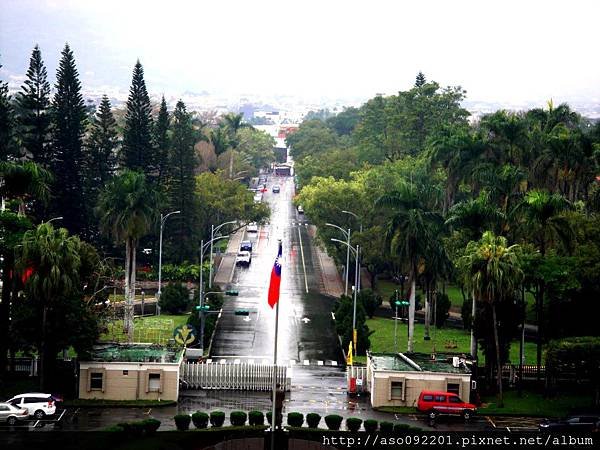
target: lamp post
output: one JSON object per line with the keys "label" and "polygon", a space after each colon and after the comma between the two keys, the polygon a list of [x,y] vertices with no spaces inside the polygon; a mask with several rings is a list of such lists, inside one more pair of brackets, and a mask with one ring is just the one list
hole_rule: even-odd
{"label": "lamp post", "polygon": [[327,226],[333,227],[339,230],[343,233],[346,238],[346,242],[342,242],[347,245],[347,252],[345,272],[345,283],[344,296],[345,294],[347,297],[348,283],[349,263],[351,246],[350,245],[351,231],[350,227],[347,231],[337,225],[329,223],[324,224]]}
{"label": "lamp post", "polygon": [[204,295],[203,291],[204,287],[203,282],[203,267],[204,253],[207,248],[215,241],[229,237],[229,235],[224,236],[220,236],[213,238],[208,242],[205,243],[204,240],[201,240],[200,248],[199,271],[199,300],[201,327],[201,337],[200,347],[202,355],[204,355],[204,346],[203,339],[205,320],[204,299]]}
{"label": "lamp post", "polygon": [[214,233],[221,229],[224,226],[228,224],[233,224],[237,222],[235,221],[229,221],[219,225],[216,227],[213,226],[215,225],[211,225],[211,229],[210,252],[209,275],[209,288],[213,287],[212,286],[212,275],[213,269],[212,271],[213,263],[213,247]]}
{"label": "lamp post", "polygon": [[[342,210],[341,213],[352,215],[359,223],[359,231],[362,235],[363,230],[362,221],[360,217],[356,214],[350,211],[346,210]],[[357,285],[360,293],[361,288],[361,284],[360,269],[359,271],[358,281]],[[360,268],[360,262],[359,264],[359,270]],[[360,254],[359,256],[359,261],[360,259]]]}
{"label": "lamp post", "polygon": [[63,216],[57,216],[59,217],[55,217],[45,222],[45,223],[49,223],[55,220],[62,220],[63,218]]}
{"label": "lamp post", "polygon": [[356,245],[356,248],[351,247],[349,243],[342,241],[338,239],[332,238],[331,241],[338,242],[346,245],[348,249],[352,251],[355,257],[355,282],[353,296],[353,330],[352,337],[353,335],[354,352],[356,357],[357,332],[356,327],[356,315],[357,293],[358,291],[357,286],[358,264],[358,257],[360,250],[359,245]]}
{"label": "lamp post", "polygon": [[159,260],[158,283],[158,290],[156,295],[157,303],[156,310],[158,314],[156,315],[160,315],[160,308],[159,303],[161,295],[162,277],[161,279],[162,267],[162,246],[163,228],[166,221],[168,217],[174,214],[178,214],[182,211],[178,210],[164,215],[161,212],[160,221],[159,246]]}

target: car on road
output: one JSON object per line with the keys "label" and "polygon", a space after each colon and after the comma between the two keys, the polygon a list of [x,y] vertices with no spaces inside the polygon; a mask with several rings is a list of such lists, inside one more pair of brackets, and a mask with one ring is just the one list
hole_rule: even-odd
{"label": "car on road", "polygon": [[236,265],[243,266],[249,266],[251,262],[252,256],[251,258],[251,253],[247,251],[239,251],[236,257]]}
{"label": "car on road", "polygon": [[417,402],[417,410],[426,413],[430,419],[436,419],[438,415],[460,415],[466,420],[471,419],[475,414],[477,409],[475,405],[463,401],[457,394],[448,392],[438,391],[422,391]]}
{"label": "car on road", "polygon": [[304,210],[302,206],[303,205],[299,205],[297,208],[298,213],[300,214],[304,214]]}
{"label": "car on road", "polygon": [[55,414],[56,410],[55,399],[51,394],[41,393],[28,393],[24,394],[21,394],[14,397],[6,402],[16,407],[27,409],[29,415],[39,420],[42,419],[46,416]]}
{"label": "car on road", "polygon": [[560,431],[575,432],[585,432],[600,431],[600,415],[573,415],[562,419],[557,419],[553,420],[547,419],[542,420],[538,427],[539,431],[556,432]]}
{"label": "car on road", "polygon": [[280,193],[280,186],[278,185],[273,185],[272,188],[272,192],[275,193]]}
{"label": "car on road", "polygon": [[241,241],[240,246],[240,251],[247,251],[251,253],[252,253],[253,247],[252,242],[247,240],[245,241]]}
{"label": "car on road", "polygon": [[254,233],[258,232],[258,226],[256,222],[250,222],[246,227],[246,231],[250,233]]}
{"label": "car on road", "polygon": [[29,413],[27,409],[21,407],[17,407],[7,402],[8,403],[0,403],[0,421],[12,426],[20,422],[22,422],[29,419]]}

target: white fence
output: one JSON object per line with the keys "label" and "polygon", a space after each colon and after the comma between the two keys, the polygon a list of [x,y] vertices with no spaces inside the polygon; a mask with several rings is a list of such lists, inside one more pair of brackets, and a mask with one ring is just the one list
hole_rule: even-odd
{"label": "white fence", "polygon": [[[33,377],[38,375],[38,358],[14,358],[14,373],[24,373],[29,376]],[[6,369],[10,372],[13,369],[12,364],[9,358]]]}
{"label": "white fence", "polygon": [[[273,365],[266,365],[242,363],[238,364],[198,363],[183,363],[180,372],[180,377],[184,389],[214,389],[260,391],[268,391],[272,390],[273,370]],[[276,366],[276,383],[286,391],[290,391],[291,381],[288,377],[287,366]]]}

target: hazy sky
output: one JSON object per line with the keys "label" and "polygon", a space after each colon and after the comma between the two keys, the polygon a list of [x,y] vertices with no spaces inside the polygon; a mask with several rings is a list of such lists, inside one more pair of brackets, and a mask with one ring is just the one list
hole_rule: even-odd
{"label": "hazy sky", "polygon": [[220,1],[50,0],[0,0],[0,76],[5,79],[25,74],[32,47],[38,42],[52,80],[63,44],[68,41],[73,49],[83,83],[90,87],[112,86],[124,90],[128,89],[135,60],[139,58],[144,66],[148,86],[151,93],[165,92],[204,91],[228,93],[307,95],[313,97],[369,97],[377,93],[391,93],[410,88],[419,69],[442,85],[462,85],[468,92],[468,99],[508,102],[554,98],[555,101],[600,100],[600,60],[598,56],[600,1],[460,0],[425,1],[327,0]]}

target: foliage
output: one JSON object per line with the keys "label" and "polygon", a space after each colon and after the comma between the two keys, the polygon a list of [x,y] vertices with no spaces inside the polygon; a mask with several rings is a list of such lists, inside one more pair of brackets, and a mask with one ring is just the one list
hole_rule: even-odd
{"label": "foliage", "polygon": [[[336,323],[335,325],[337,334],[341,337],[343,345],[347,345],[352,339],[352,335],[353,309],[354,303],[352,298],[346,296],[342,296],[335,311]],[[356,349],[357,354],[364,354],[370,347],[369,330],[366,324],[366,315],[362,303],[357,301],[356,308],[357,349]]]}
{"label": "foliage", "polygon": [[408,432],[411,428],[411,426],[407,424],[399,423],[393,425],[393,432],[396,434],[402,434]]}
{"label": "foliage", "polygon": [[142,423],[144,427],[144,430],[147,435],[153,434],[157,431],[160,426],[161,422],[158,420],[153,418],[143,419]]}
{"label": "foliage", "polygon": [[350,417],[346,419],[346,427],[348,431],[353,432],[358,432],[363,422],[362,419],[351,417]]}
{"label": "foliage", "polygon": [[382,297],[370,289],[362,289],[357,296],[357,300],[362,304],[366,314],[371,320],[377,308],[382,304]]}
{"label": "foliage", "polygon": [[261,411],[253,410],[254,411],[249,411],[248,416],[248,421],[250,426],[260,426],[264,425],[264,415]]}
{"label": "foliage", "polygon": [[214,411],[210,413],[210,420],[209,418],[212,427],[222,427],[225,419],[225,413],[221,411]]}
{"label": "foliage", "polygon": [[448,295],[443,293],[437,293],[436,298],[436,302],[435,307],[436,309],[435,322],[436,327],[442,328],[445,322],[449,316],[449,312],[451,305]]}
{"label": "foliage", "polygon": [[303,425],[304,421],[304,416],[302,413],[296,412],[289,412],[287,418],[287,423],[289,426],[296,427],[300,427]]}
{"label": "foliage", "polygon": [[373,419],[366,419],[363,423],[364,430],[368,433],[373,433],[377,431],[378,427],[378,421]]}
{"label": "foliage", "polygon": [[324,420],[329,430],[339,430],[342,422],[343,421],[343,417],[335,414],[331,414],[326,416],[325,416]]}
{"label": "foliage", "polygon": [[187,310],[190,304],[190,293],[186,286],[179,283],[169,283],[161,293],[159,304],[161,309],[162,310],[170,314],[179,314]]}
{"label": "foliage", "polygon": [[392,433],[394,428],[394,424],[391,422],[383,421],[379,423],[380,427],[380,432],[385,433]]}
{"label": "foliage", "polygon": [[191,416],[188,414],[179,414],[174,416],[174,420],[178,431],[185,431],[189,429],[189,427],[191,420]]}
{"label": "foliage", "polygon": [[244,426],[246,422],[247,418],[247,414],[245,412],[241,411],[232,411],[230,414],[230,422],[232,426]]}
{"label": "foliage", "polygon": [[306,421],[309,428],[318,428],[321,418],[320,414],[314,413],[308,413],[306,416]]}

